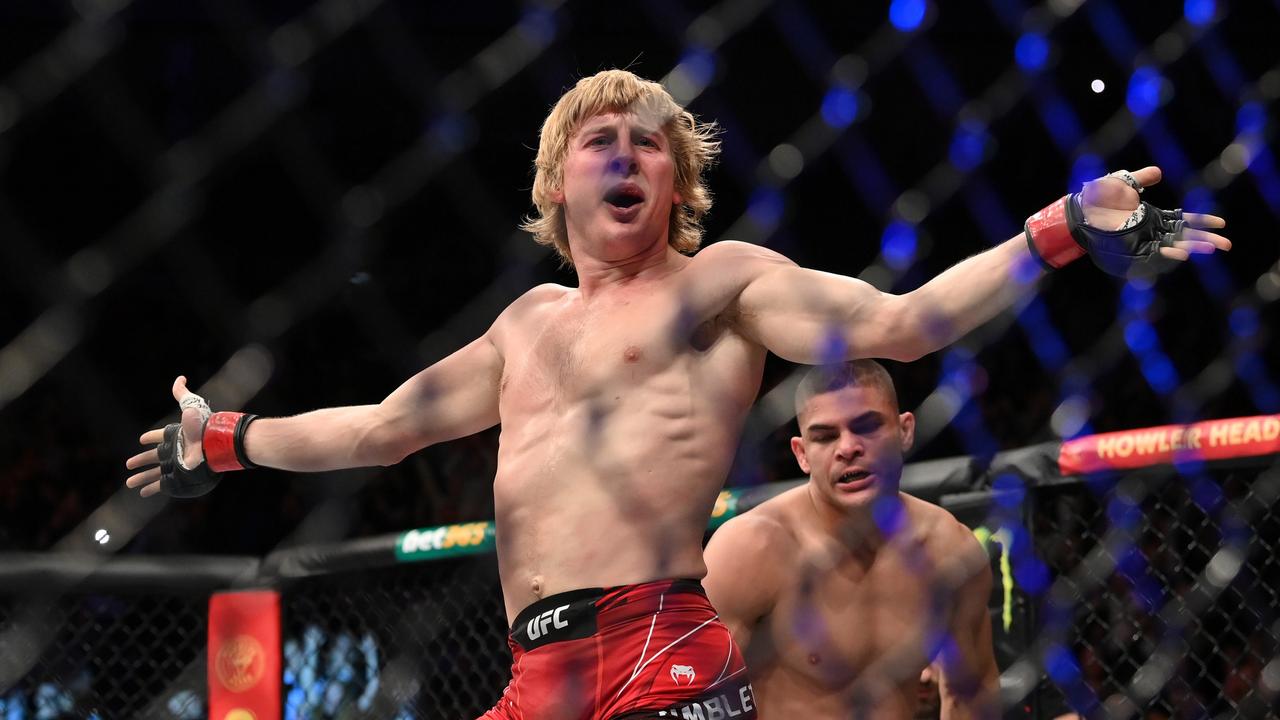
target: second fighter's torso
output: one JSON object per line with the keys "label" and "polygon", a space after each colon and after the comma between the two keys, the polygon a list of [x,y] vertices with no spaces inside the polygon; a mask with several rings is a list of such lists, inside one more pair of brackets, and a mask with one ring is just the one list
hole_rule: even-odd
{"label": "second fighter's torso", "polygon": [[576,290],[552,286],[537,288],[516,304],[499,337],[504,360],[499,403],[502,426],[495,491],[500,566],[509,617],[540,597],[570,589],[640,582],[663,577],[701,577],[705,572],[700,543],[709,513],[731,463],[742,423],[759,387],[764,350],[741,337],[723,313],[731,293],[717,293],[693,260],[681,269],[663,277],[620,284],[586,299]]}
{"label": "second fighter's torso", "polygon": [[822,533],[793,528],[797,560],[779,577],[777,602],[761,627],[753,635],[753,642],[768,643],[770,660],[751,668],[763,716],[830,718],[858,717],[903,719],[913,717],[920,672],[928,663],[929,644],[948,626],[951,594],[944,588],[939,571],[946,553],[935,529],[943,510],[919,507],[910,498],[910,528],[868,557],[852,557]]}

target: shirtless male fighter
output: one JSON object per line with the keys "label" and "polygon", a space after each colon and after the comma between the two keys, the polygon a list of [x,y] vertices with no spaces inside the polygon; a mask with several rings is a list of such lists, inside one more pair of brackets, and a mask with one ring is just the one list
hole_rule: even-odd
{"label": "shirtless male fighter", "polygon": [[[1009,307],[1019,293],[1014,270],[1033,264],[1032,249],[1055,267],[1084,254],[1071,232],[1091,243],[1093,228],[1117,227],[1139,207],[1136,187],[1158,181],[1156,167],[1134,173],[1133,187],[1116,178],[1104,178],[1037,215],[1029,232],[953,267],[911,294],[891,296],[855,279],[805,270],[765,247],[722,241],[689,258],[700,242],[699,220],[711,204],[701,173],[718,149],[713,131],[676,104],[661,86],[624,71],[605,71],[580,81],[558,101],[542,127],[533,192],[538,214],[528,225],[538,241],[553,245],[577,271],[578,287],[537,286],[509,305],[481,337],[412,377],[378,404],[323,409],[291,417],[256,419],[236,412],[210,415],[179,377],[172,392],[184,407],[182,423],[141,436],[146,449],[126,462],[132,470],[159,463],[128,478],[128,486],[189,496],[208,489],[220,473],[257,465],[301,472],[391,464],[424,447],[502,424],[494,489],[498,561],[514,656],[513,679],[489,718],[591,718],[755,715],[740,655],[701,590],[703,530],[734,455],[738,435],[759,387],[766,350],[796,362],[816,363],[837,338],[848,357],[914,358],[942,347]],[[1132,245],[1141,263],[1228,247],[1225,239],[1197,229],[1169,237],[1173,221],[1151,215],[1117,241]],[[1217,218],[1197,217],[1189,225],[1221,226]]]}
{"label": "shirtless male fighter", "polygon": [[[790,440],[793,453],[810,480],[767,501],[720,527],[705,550],[707,594],[745,651],[761,717],[831,719],[855,717],[910,720],[924,704],[944,718],[998,717],[998,674],[987,607],[992,581],[987,555],[971,531],[942,508],[898,491],[904,455],[914,441],[915,417],[900,410],[892,381],[885,369],[871,359],[811,369],[799,385],[795,400],[801,435]],[[920,695],[936,681],[941,703]]]}

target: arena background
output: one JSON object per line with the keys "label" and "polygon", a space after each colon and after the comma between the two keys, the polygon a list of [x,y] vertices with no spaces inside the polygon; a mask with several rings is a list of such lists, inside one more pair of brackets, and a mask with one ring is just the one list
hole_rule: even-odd
{"label": "arena background", "polygon": [[[1144,199],[1224,215],[1232,252],[1191,262],[1154,285],[1120,282],[1081,262],[1046,279],[1037,298],[946,351],[892,369],[905,405],[920,414],[922,438],[912,459],[975,456],[1108,430],[1280,412],[1278,319],[1280,180],[1272,144],[1280,85],[1280,2],[965,1],[852,2],[436,3],[365,0],[177,3],[79,0],[65,4],[19,0],[0,6],[0,551],[151,556],[185,554],[260,556],[284,547],[368,537],[409,528],[490,518],[496,431],[425,450],[393,468],[296,477],[264,470],[232,478],[199,502],[140,501],[121,487],[140,432],[174,416],[169,384],[181,372],[220,409],[246,408],[266,416],[377,400],[414,372],[482,332],[506,303],[539,281],[573,282],[572,274],[515,227],[527,212],[538,126],[550,105],[577,77],[620,66],[664,82],[694,113],[723,125],[724,155],[709,177],[717,202],[706,222],[708,242],[730,238],[766,244],[808,267],[856,275],[886,290],[907,291],[953,263],[1020,232],[1023,217],[1105,170],[1159,164],[1166,180]],[[785,426],[765,404],[751,425],[729,485],[747,486],[795,477]],[[762,395],[784,382],[794,367],[771,359]]]}

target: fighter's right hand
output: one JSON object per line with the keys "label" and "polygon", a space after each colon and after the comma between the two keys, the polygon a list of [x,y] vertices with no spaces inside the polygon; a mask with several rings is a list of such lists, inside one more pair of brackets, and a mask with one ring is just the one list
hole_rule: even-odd
{"label": "fighter's right hand", "polygon": [[182,410],[181,422],[141,434],[140,443],[145,446],[154,446],[128,459],[125,467],[131,470],[146,469],[131,476],[125,481],[128,488],[141,488],[140,495],[146,497],[161,492],[177,497],[194,497],[206,493],[216,485],[220,477],[205,466],[202,442],[203,430],[212,412],[204,399],[188,390],[185,376],[178,376],[172,387],[172,393]]}

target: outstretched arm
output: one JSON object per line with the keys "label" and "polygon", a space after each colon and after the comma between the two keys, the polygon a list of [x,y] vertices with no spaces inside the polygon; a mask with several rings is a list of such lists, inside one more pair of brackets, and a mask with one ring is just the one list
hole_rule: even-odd
{"label": "outstretched arm", "polygon": [[[737,300],[737,314],[744,332],[780,356],[793,361],[810,364],[865,357],[911,360],[950,344],[1010,306],[1031,288],[1041,272],[1022,233],[993,248],[960,262],[912,292],[901,295],[886,294],[856,279],[803,269],[769,250],[744,245],[732,249],[749,268],[749,275]],[[1119,228],[1139,205],[1138,192],[1119,178],[1109,176],[1086,184],[1080,200],[1084,218],[1091,228]],[[1219,228],[1225,225],[1221,218],[1188,213],[1181,239],[1157,252],[1172,262],[1186,260],[1190,254],[1229,249],[1231,243],[1219,235],[1195,228]],[[1160,180],[1159,168],[1149,167],[1131,174],[1139,186],[1153,185]]]}
{"label": "outstretched arm", "polygon": [[[416,374],[378,404],[323,409],[291,417],[258,419],[248,426],[243,445],[249,460],[257,465],[302,472],[311,472],[396,463],[412,452],[431,444],[472,434],[498,423],[498,391],[503,365],[501,356],[488,333],[453,354]],[[203,422],[198,409],[187,407],[183,413],[184,465],[194,469],[204,458],[200,442]],[[141,487],[143,497],[160,492],[160,468],[152,467],[132,475],[125,483],[129,488]],[[159,462],[157,450],[152,448],[130,458],[125,467],[136,470]],[[189,395],[184,377],[178,377],[173,386],[174,397],[180,402]],[[161,442],[162,428],[143,433],[139,441],[147,446]]]}
{"label": "outstretched arm", "polygon": [[469,435],[498,423],[498,391],[502,369],[502,358],[487,336],[482,337],[410,378],[378,404],[323,409],[287,418],[265,418],[252,423],[245,437],[245,450],[255,464],[293,471],[309,472],[375,465],[390,465],[428,445]]}

